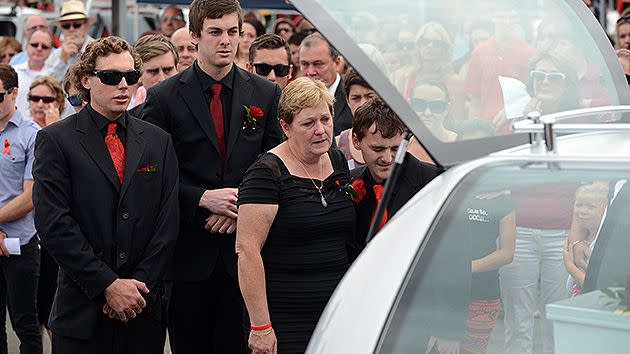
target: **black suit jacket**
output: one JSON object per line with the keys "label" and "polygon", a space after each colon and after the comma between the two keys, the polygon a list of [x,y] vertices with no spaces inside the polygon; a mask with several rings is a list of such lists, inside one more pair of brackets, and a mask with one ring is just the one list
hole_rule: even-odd
{"label": "black suit jacket", "polygon": [[344,130],[348,129],[352,127],[352,114],[350,108],[347,104],[346,93],[344,87],[344,83],[342,78],[335,92],[334,115],[335,113],[334,122],[334,136],[338,135]]}
{"label": "black suit jacket", "polygon": [[[180,206],[182,214],[182,224],[175,254],[175,280],[195,281],[208,279],[220,254],[230,272],[236,275],[236,258],[233,235],[212,234],[204,229],[205,220],[210,212],[197,206],[205,190],[238,187],[245,172],[261,153],[273,148],[282,141],[282,134],[277,119],[277,108],[280,92],[277,85],[235,66],[231,107],[231,116],[227,121],[229,134],[226,138],[226,160],[223,168],[215,130],[197,74],[192,65],[191,67],[149,89],[143,110],[143,119],[158,125],[171,134],[179,162],[180,174]],[[253,105],[262,109],[264,116],[259,119],[255,127],[249,126],[242,128],[245,115],[242,105]]]}
{"label": "black suit jacket", "polygon": [[[389,218],[393,217],[402,206],[421,189],[442,171],[434,165],[423,162],[417,159],[409,153],[407,153],[397,185],[393,192],[387,208]],[[366,193],[362,200],[356,205],[357,209],[357,224],[354,243],[352,242],[350,248],[351,258],[354,259],[365,246],[365,239],[369,230],[372,214],[376,206],[376,201],[373,189],[374,181],[366,165],[351,170],[351,178],[361,178],[365,183]]]}
{"label": "black suit jacket", "polygon": [[[169,136],[159,128],[128,115],[126,127],[126,160],[122,185],[119,180],[102,135],[86,109],[38,132],[35,145],[35,158],[33,172],[35,183],[33,194],[35,224],[43,244],[59,265],[58,285],[49,320],[50,327],[57,334],[89,340],[96,329],[104,302],[104,290],[117,278],[133,278],[146,283],[151,293],[146,295],[148,306],[141,316],[151,316],[161,320],[162,299],[158,295],[174,249],[179,225],[178,192],[178,169],[173,145]],[[155,172],[143,172],[137,170],[154,166]]]}

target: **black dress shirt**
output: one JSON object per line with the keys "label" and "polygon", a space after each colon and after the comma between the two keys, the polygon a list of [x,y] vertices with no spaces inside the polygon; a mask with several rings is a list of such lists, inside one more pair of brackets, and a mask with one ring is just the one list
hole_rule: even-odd
{"label": "black dress shirt", "polygon": [[[101,133],[104,139],[107,133],[107,125],[112,121],[107,118],[92,108],[89,103],[85,108]],[[127,113],[125,111],[115,122],[119,123],[118,127],[116,132],[124,147],[126,147],[126,117]]]}
{"label": "black dress shirt", "polygon": [[223,109],[223,113],[225,140],[227,145],[227,138],[229,135],[230,126],[229,125],[231,114],[231,105],[234,86],[233,82],[235,69],[233,64],[232,68],[221,80],[215,80],[200,68],[196,60],[193,65],[196,74],[201,84],[201,89],[206,99],[206,106],[209,110],[211,99],[211,95],[210,86],[216,83],[220,83],[223,86],[221,90],[220,97]]}

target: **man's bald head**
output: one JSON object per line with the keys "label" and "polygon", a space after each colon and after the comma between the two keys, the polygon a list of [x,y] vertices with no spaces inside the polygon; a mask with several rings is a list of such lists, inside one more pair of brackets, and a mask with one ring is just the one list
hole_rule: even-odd
{"label": "man's bald head", "polygon": [[178,71],[182,71],[189,67],[196,60],[198,55],[197,50],[197,46],[193,41],[189,29],[185,27],[183,27],[176,30],[170,38],[171,42],[175,47],[179,55],[179,61],[177,65]]}

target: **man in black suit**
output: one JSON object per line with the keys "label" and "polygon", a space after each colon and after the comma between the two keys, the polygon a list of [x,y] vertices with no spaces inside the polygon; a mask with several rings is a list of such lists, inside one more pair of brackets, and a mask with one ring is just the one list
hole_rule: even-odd
{"label": "man in black suit", "polygon": [[190,28],[192,37],[198,44],[198,60],[189,68],[149,90],[143,111],[144,119],[161,127],[172,135],[180,167],[180,208],[182,212],[182,226],[175,253],[173,293],[170,314],[169,333],[174,353],[244,353],[246,341],[242,322],[243,304],[236,277],[235,231],[237,212],[237,188],[244,173],[260,154],[279,144],[282,138],[277,119],[277,108],[280,92],[278,85],[237,67],[233,62],[239,42],[242,25],[242,10],[237,0],[194,0],[190,8]]}
{"label": "man in black suit", "polygon": [[35,145],[34,186],[35,224],[44,245],[60,267],[57,289],[50,316],[49,325],[53,332],[53,354],[76,354],[163,353],[166,324],[163,279],[173,253],[179,225],[178,186],[178,168],[173,144],[167,132],[125,113],[130,97],[129,86],[138,82],[141,61],[124,40],[118,37],[108,37],[96,41],[88,46],[79,63],[76,86],[88,105],[78,113],[47,127],[38,133]]}
{"label": "man in black suit", "polygon": [[302,75],[323,81],[326,85],[330,93],[335,96],[334,111],[334,135],[337,136],[343,131],[352,127],[352,114],[346,100],[346,94],[341,76],[337,73],[337,68],[341,63],[342,59],[338,51],[328,43],[324,37],[318,33],[313,33],[305,38],[302,42],[299,49],[299,62]]}
{"label": "man in black suit", "polygon": [[[354,258],[365,246],[365,240],[375,211],[386,181],[390,174],[398,148],[403,138],[405,127],[403,123],[380,98],[373,98],[356,110],[353,125],[353,145],[361,152],[366,164],[351,171],[353,178],[362,181],[364,190],[359,193],[364,196],[357,203],[357,226],[354,245],[352,251]],[[436,166],[420,161],[407,152],[397,184],[387,208],[386,214],[381,221],[381,227],[390,218],[417,192],[441,172]]]}

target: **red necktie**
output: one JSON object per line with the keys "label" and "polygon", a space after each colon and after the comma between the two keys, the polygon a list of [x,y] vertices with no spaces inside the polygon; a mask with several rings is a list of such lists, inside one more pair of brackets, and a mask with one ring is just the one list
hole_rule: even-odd
{"label": "red necktie", "polygon": [[225,139],[224,125],[223,116],[223,110],[222,103],[220,97],[220,93],[222,88],[222,84],[218,83],[210,85],[210,90],[212,95],[210,105],[210,112],[215,129],[218,140],[219,150],[220,148],[221,159],[224,160],[226,152]]}
{"label": "red necktie", "polygon": [[122,184],[125,161],[126,158],[124,146],[116,133],[118,122],[110,122],[107,126],[107,133],[105,137],[105,143],[112,159],[115,168],[119,178],[120,183]]}
{"label": "red necktie", "polygon": [[[374,185],[373,188],[375,196],[376,202],[376,204],[371,219],[373,220],[375,215],[376,209],[377,209],[381,199],[384,188],[382,185]],[[388,214],[387,213],[387,209],[385,209],[378,229],[379,230],[384,226],[387,221]]]}

